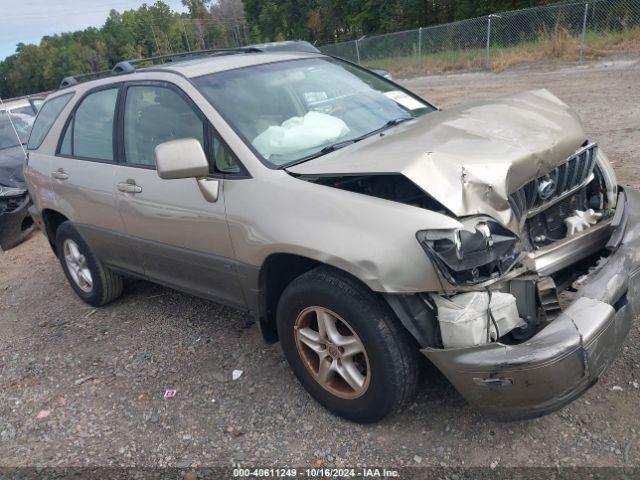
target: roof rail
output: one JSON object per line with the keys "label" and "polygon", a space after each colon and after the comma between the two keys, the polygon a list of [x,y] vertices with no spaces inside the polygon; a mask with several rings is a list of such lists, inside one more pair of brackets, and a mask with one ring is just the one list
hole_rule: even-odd
{"label": "roof rail", "polygon": [[68,76],[70,77],[65,77],[61,82],[59,87],[60,89],[75,85],[79,83],[77,79],[72,76]]}
{"label": "roof rail", "polygon": [[135,71],[135,68],[127,61],[122,61],[117,63],[111,71],[111,75],[116,75],[128,73],[131,73]]}
{"label": "roof rail", "polygon": [[229,55],[245,53],[259,53],[264,50],[250,46],[246,47],[219,49],[210,49],[176,53],[118,62],[111,70],[107,70],[65,77],[60,84],[59,89],[63,89],[76,85],[82,81],[92,80],[109,76],[126,74],[135,72],[137,65],[144,65],[148,64],[153,65],[170,62],[186,60],[193,57],[204,56],[208,56]]}
{"label": "roof rail", "polygon": [[208,49],[186,52],[182,52],[156,56],[120,62],[128,64],[133,67],[137,65],[150,63],[152,65],[165,63],[169,62],[186,60],[192,57],[207,56],[229,55],[247,53],[262,53],[261,49],[250,46],[248,47],[244,47],[220,49]]}
{"label": "roof rail", "polygon": [[112,70],[104,70],[102,71],[94,72],[65,77],[61,82],[57,90],[59,90],[73,86],[78,84],[83,81],[93,80],[104,77],[110,74]]}

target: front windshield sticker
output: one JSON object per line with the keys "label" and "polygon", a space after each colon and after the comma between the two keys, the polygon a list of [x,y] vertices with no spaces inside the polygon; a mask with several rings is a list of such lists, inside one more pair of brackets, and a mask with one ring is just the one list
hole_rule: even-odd
{"label": "front windshield sticker", "polygon": [[307,104],[311,104],[320,103],[327,100],[328,98],[327,92],[319,91],[317,92],[305,92],[304,95]]}
{"label": "front windshield sticker", "polygon": [[385,92],[384,95],[397,103],[401,106],[409,110],[415,110],[420,109],[425,107],[425,105],[403,92],[396,90]]}

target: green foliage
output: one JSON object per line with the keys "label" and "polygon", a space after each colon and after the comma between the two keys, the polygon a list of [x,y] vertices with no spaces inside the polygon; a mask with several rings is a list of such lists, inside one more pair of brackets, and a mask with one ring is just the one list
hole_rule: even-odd
{"label": "green foliage", "polygon": [[320,44],[357,38],[362,36],[418,28],[503,11],[551,3],[551,0],[181,0],[189,12],[185,14],[174,13],[167,4],[160,0],[152,5],[144,4],[139,9],[120,12],[112,10],[101,28],[44,37],[38,45],[18,45],[15,54],[0,62],[0,97],[10,97],[54,89],[65,76],[109,69],[118,61],[198,49],[235,47],[255,41],[272,41],[290,39],[304,39]]}
{"label": "green foliage", "polygon": [[323,43],[354,39],[366,34],[368,35],[406,30],[486,15],[492,13],[553,3],[553,0],[244,0],[247,21],[255,34],[262,41],[274,40],[279,38],[302,39]]}
{"label": "green foliage", "polygon": [[206,0],[182,0],[189,11],[186,15],[173,12],[167,3],[158,1],[152,5],[144,4],[139,9],[120,12],[112,10],[101,28],[88,28],[82,31],[43,37],[38,45],[18,45],[15,53],[0,63],[0,97],[6,98],[55,89],[63,78],[67,76],[110,69],[119,61],[198,49],[237,46],[246,39],[242,37],[244,21],[241,0],[221,0],[212,5]]}

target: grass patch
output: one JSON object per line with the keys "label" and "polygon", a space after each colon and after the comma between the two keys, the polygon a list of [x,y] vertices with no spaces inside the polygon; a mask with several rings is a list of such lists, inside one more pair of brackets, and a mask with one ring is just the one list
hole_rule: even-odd
{"label": "grass patch", "polygon": [[[492,47],[491,52],[491,69],[496,72],[500,72],[516,65],[540,61],[565,62],[574,62],[579,60],[580,38],[572,34],[560,26],[556,26],[554,29],[541,31],[539,39],[508,47]],[[486,49],[480,49],[442,51],[436,53],[424,54],[419,65],[417,55],[404,55],[363,60],[363,66],[386,69],[396,76],[445,73],[457,71],[486,69]],[[612,54],[627,53],[640,53],[640,26],[618,31],[586,32],[584,56],[586,60],[595,60]]]}

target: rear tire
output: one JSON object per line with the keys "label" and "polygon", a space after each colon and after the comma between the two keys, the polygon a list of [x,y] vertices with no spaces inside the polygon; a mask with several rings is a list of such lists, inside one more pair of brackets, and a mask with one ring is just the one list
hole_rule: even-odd
{"label": "rear tire", "polygon": [[121,276],[104,266],[90,249],[82,237],[69,221],[64,221],[56,231],[56,251],[64,272],[71,286],[77,295],[85,302],[96,307],[106,305],[121,296],[123,289],[123,280]]}
{"label": "rear tire", "polygon": [[319,267],[297,278],[285,289],[278,304],[277,315],[278,332],[284,353],[292,370],[305,388],[319,403],[335,414],[358,423],[375,422],[407,405],[413,397],[418,383],[419,367],[418,346],[398,321],[384,301],[359,282],[347,275],[327,267]]}

